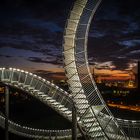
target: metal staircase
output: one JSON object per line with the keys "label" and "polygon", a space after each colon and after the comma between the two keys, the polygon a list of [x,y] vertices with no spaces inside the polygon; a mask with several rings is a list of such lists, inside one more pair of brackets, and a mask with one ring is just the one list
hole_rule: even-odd
{"label": "metal staircase", "polygon": [[[61,115],[69,120],[71,120],[72,114],[71,109],[72,111],[72,104],[71,106],[72,101],[67,92],[50,82],[34,74],[30,73],[26,71],[13,68],[0,68],[0,81],[12,86],[16,87],[29,93],[33,96],[35,97],[45,104],[46,104],[56,111]],[[63,93],[64,92],[66,93]]]}
{"label": "metal staircase", "polygon": [[[68,93],[62,89],[46,80],[34,74],[30,73],[26,71],[13,68],[0,68],[0,81],[11,86],[17,87],[18,88],[29,93],[33,96],[35,97],[45,104],[46,104],[56,111],[61,115],[71,121],[72,117],[72,99]],[[98,123],[95,120],[94,129],[90,129],[90,125],[92,120],[93,122],[93,118],[90,116],[88,116],[88,113],[87,113],[84,120],[83,119],[85,127],[86,125],[86,130],[89,130],[89,133],[93,133],[97,130],[97,134],[95,134],[99,137],[103,136],[103,133],[99,132],[100,128]],[[83,111],[86,111],[89,106],[86,101],[82,99],[84,101],[79,100],[79,98],[77,98],[79,102],[79,109],[81,110],[80,113]],[[81,119],[77,118],[79,123],[83,127],[81,123]],[[85,106],[83,106],[81,108],[81,104]]]}
{"label": "metal staircase", "polygon": [[[39,100],[43,103],[49,106],[61,115],[70,121],[72,120],[72,101],[69,94],[65,91],[52,83],[36,75],[23,70],[12,68],[0,68],[0,81],[10,86],[12,86],[22,90],[28,93]],[[11,121],[9,121],[9,131],[13,133],[27,137],[38,138],[42,138],[49,139],[49,137],[54,138],[56,137],[60,139],[63,138],[71,138],[71,130],[52,130],[36,129],[24,126],[18,125],[18,124]],[[0,125],[4,128],[5,126],[4,121],[5,123],[5,119],[4,116],[0,115]]]}
{"label": "metal staircase", "polygon": [[[64,59],[66,75],[68,79],[69,88],[73,97],[73,100],[77,109],[79,119],[83,126],[89,138],[94,139],[107,139],[126,140],[127,138],[124,133],[120,128],[115,119],[107,107],[104,101],[99,92],[90,72],[88,65],[87,50],[87,40],[90,23],[95,12],[97,8],[101,1],[102,0],[76,0],[74,4],[73,8],[70,13],[70,15],[67,21],[65,30],[64,35],[64,44],[63,42],[64,50]],[[106,115],[110,117],[105,117]]]}
{"label": "metal staircase", "polygon": [[[29,93],[33,96],[35,97],[45,104],[46,104],[59,113],[59,114],[68,119],[71,121],[72,117],[72,110],[71,112],[72,106],[72,100],[70,96],[67,92],[50,82],[34,74],[30,73],[26,71],[13,68],[0,68],[0,81],[11,86],[13,86],[25,91]],[[92,116],[89,116],[88,113],[87,113],[84,120],[83,120],[87,130],[89,130],[89,133],[93,133],[93,132],[97,131],[97,132],[96,136],[100,138],[102,135],[103,137],[103,133],[99,132],[100,128],[98,123],[96,121],[94,124],[94,129],[90,129],[90,127],[91,121],[95,121],[97,120],[93,120]],[[79,109],[81,110],[80,114],[83,110],[87,110],[88,106],[87,101],[83,100],[83,97],[82,100],[84,101],[79,100],[79,98],[77,99],[81,102],[79,102],[79,107],[82,104],[85,106]],[[16,127],[17,128],[22,131],[22,129],[19,129],[19,125],[16,125],[16,122],[14,126],[15,130],[13,131],[17,130]],[[81,119],[80,121],[78,116],[78,121],[81,125]],[[28,133],[26,132],[25,134],[27,135]],[[29,127],[28,130],[30,130]],[[37,134],[36,138],[38,136]]]}
{"label": "metal staircase", "polygon": [[[75,2],[73,9],[70,14],[70,17],[67,22],[67,26],[65,30],[64,41],[64,58],[66,73],[67,78],[68,76],[68,81],[67,81],[70,86],[70,89],[73,96],[73,99],[77,108],[78,114],[79,118],[80,116],[80,121],[82,121],[86,132],[90,134],[90,137],[94,138],[95,137],[99,137],[101,140],[101,138],[106,139],[105,133],[102,130],[101,132],[101,128],[98,122],[95,118],[94,113],[91,113],[91,109],[85,95],[82,93],[84,92],[81,84],[80,81],[76,65],[75,58],[75,47],[74,49],[75,42],[75,38],[80,40],[80,38],[76,38],[75,36],[77,27],[79,22],[80,17],[83,11],[85,5],[87,1],[86,0],[80,1],[80,0]],[[79,66],[79,68],[84,66],[85,64],[81,65],[83,66]],[[79,52],[79,54],[82,54],[82,52]],[[83,26],[85,26],[84,24]],[[68,56],[70,57],[67,57]],[[95,127],[92,127],[93,126]]]}

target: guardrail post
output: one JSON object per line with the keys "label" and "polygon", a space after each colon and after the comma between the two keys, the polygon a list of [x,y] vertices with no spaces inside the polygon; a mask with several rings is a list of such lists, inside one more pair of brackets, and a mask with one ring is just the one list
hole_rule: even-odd
{"label": "guardrail post", "polygon": [[72,140],[77,140],[77,119],[76,108],[73,102],[72,109]]}
{"label": "guardrail post", "polygon": [[5,140],[9,140],[9,136],[8,127],[9,113],[9,87],[7,86],[5,86]]}

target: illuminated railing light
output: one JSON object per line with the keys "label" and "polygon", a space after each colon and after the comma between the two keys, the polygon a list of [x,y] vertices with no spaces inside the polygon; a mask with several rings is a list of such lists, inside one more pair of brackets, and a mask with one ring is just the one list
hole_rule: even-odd
{"label": "illuminated railing light", "polygon": [[29,73],[29,75],[34,75],[31,73]]}
{"label": "illuminated railing light", "polygon": [[35,74],[32,76],[37,77],[37,75]]}
{"label": "illuminated railing light", "polygon": [[54,86],[54,83],[51,83],[52,86]]}
{"label": "illuminated railing light", "polygon": [[123,120],[127,122],[130,120]]}
{"label": "illuminated railing light", "polygon": [[60,88],[61,92],[62,91],[64,90]]}
{"label": "illuminated railing light", "polygon": [[117,120],[122,120],[119,118],[117,118]]}
{"label": "illuminated railing light", "polygon": [[27,73],[29,72],[25,71],[26,74],[29,74]]}
{"label": "illuminated railing light", "polygon": [[45,82],[47,80],[45,79],[41,79]]}
{"label": "illuminated railing light", "polygon": [[38,75],[38,79],[41,79],[40,75],[39,77]]}

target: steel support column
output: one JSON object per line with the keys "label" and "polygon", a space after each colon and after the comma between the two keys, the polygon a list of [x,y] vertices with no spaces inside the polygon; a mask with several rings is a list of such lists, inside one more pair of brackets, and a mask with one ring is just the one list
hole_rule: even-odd
{"label": "steel support column", "polygon": [[72,111],[72,140],[77,140],[77,118],[76,109],[74,104],[73,102]]}
{"label": "steel support column", "polygon": [[9,140],[9,136],[8,127],[9,113],[9,88],[6,84],[5,89],[5,140]]}

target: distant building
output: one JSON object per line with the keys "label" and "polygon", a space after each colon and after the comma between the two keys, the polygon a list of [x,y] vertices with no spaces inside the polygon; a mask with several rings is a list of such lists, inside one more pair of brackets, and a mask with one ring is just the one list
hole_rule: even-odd
{"label": "distant building", "polygon": [[136,68],[135,66],[132,70],[134,76],[135,82],[134,80],[135,84],[135,86],[140,92],[140,59],[137,63]]}

